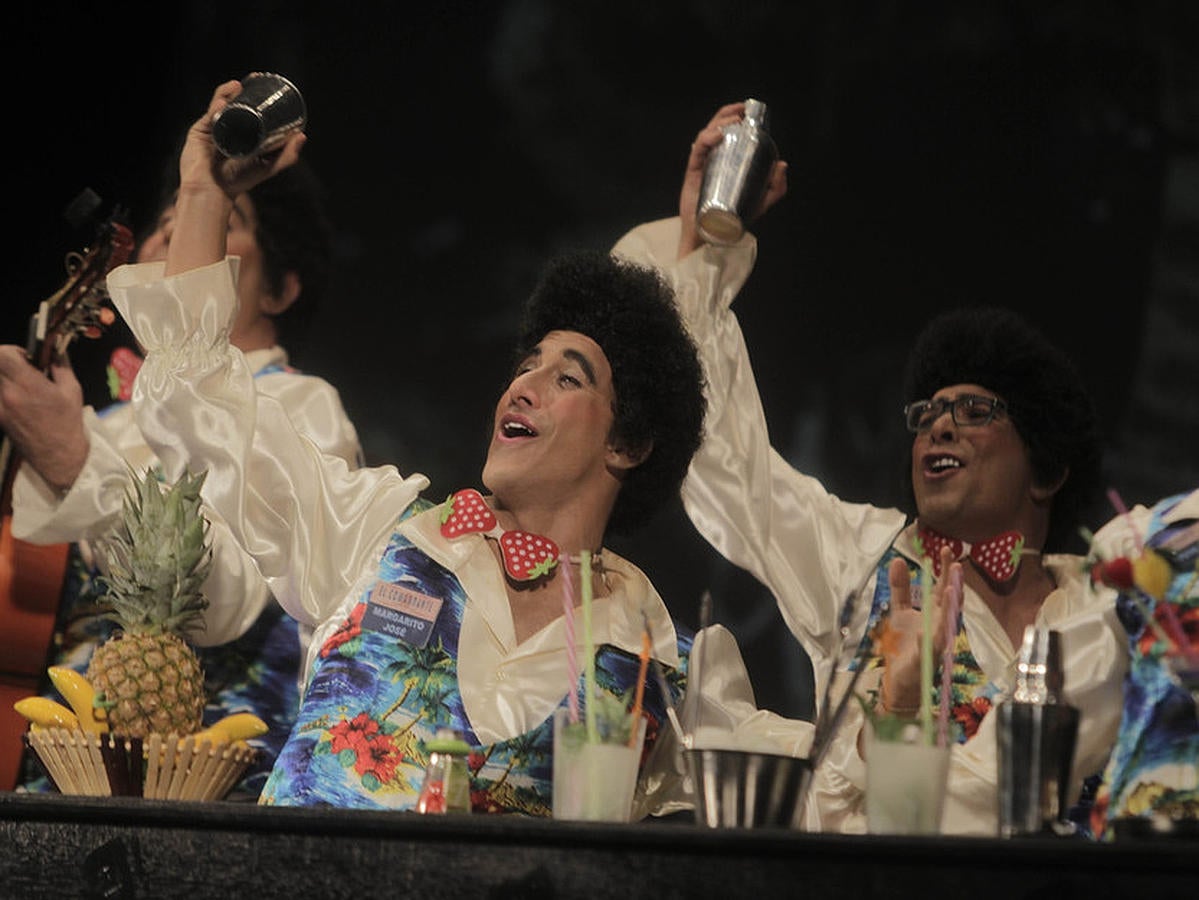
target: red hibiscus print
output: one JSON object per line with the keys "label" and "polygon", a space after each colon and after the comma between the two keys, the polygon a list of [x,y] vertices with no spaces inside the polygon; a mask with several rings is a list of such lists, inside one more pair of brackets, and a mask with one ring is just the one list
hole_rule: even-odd
{"label": "red hibiscus print", "polygon": [[107,368],[107,378],[110,394],[115,401],[130,401],[132,394],[132,389],[135,378],[143,363],[142,357],[127,347],[119,347],[111,354],[109,364]]}
{"label": "red hibiscus print", "polygon": [[343,644],[360,635],[362,630],[361,624],[366,608],[365,604],[358,604],[352,611],[350,615],[327,640],[321,649],[320,654],[321,658],[327,658]]}
{"label": "red hibiscus print", "polygon": [[961,728],[966,739],[970,739],[977,733],[980,723],[992,707],[988,698],[979,696],[968,703],[957,704],[953,707],[952,714],[953,719]]}
{"label": "red hibiscus print", "polygon": [[343,720],[329,728],[332,739],[332,753],[339,754],[348,750],[355,755],[354,769],[359,776],[371,775],[383,784],[394,776],[396,770],[403,761],[403,757],[391,735],[381,733],[379,723],[365,713],[360,713],[352,720]]}

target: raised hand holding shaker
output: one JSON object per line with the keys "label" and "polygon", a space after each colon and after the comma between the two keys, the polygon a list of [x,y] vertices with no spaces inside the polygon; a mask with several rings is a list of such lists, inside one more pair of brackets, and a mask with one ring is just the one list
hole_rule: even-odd
{"label": "raised hand holding shaker", "polygon": [[701,238],[710,243],[724,245],[736,243],[744,232],[746,222],[759,210],[766,195],[772,170],[779,157],[777,148],[766,127],[766,104],[752,98],[746,100],[744,117],[741,122],[725,127],[723,140],[711,152],[705,170],[698,203],[696,224]]}
{"label": "raised hand holding shaker", "polygon": [[292,133],[305,127],[307,121],[306,106],[303,96],[293,83],[283,76],[274,73],[254,72],[242,79],[242,91],[227,104],[213,119],[212,136],[218,150],[227,157],[238,158],[262,155],[282,145]]}

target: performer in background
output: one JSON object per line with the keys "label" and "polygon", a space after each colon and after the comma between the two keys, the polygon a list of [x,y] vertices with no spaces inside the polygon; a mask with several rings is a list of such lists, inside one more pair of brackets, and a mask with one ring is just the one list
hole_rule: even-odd
{"label": "performer in background", "polygon": [[1119,514],[1095,535],[1092,547],[1098,577],[1119,589],[1118,612],[1127,630],[1130,664],[1118,737],[1099,790],[1092,819],[1094,834],[1106,840],[1114,839],[1120,826],[1135,828],[1134,835],[1163,834],[1193,828],[1199,817],[1199,648],[1199,489]]}
{"label": "performer in background", "polygon": [[[843,501],[773,450],[749,355],[732,304],[753,268],[757,243],[750,233],[728,248],[702,243],[695,228],[695,212],[707,156],[722,138],[721,128],[742,118],[744,103],[723,106],[696,138],[686,167],[677,218],[642,225],[621,239],[613,252],[662,271],[674,287],[685,322],[700,350],[708,388],[709,413],[703,444],[693,461],[682,492],[686,510],[701,534],[730,561],[748,570],[772,591],[786,622],[812,660],[819,698],[830,678],[844,683],[858,643],[888,629],[857,687],[881,715],[913,716],[920,706],[920,590],[912,587],[910,574],[927,565],[940,577],[942,547],[964,572],[965,597],[953,631],[953,750],[943,832],[994,835],[998,829],[993,703],[1012,685],[1012,669],[1025,626],[1035,622],[1062,632],[1068,700],[1083,711],[1074,771],[1081,776],[1101,771],[1114,740],[1126,656],[1110,590],[1090,588],[1079,556],[1056,553],[1078,529],[1083,505],[1098,489],[1099,440],[1092,401],[1069,359],[1009,310],[964,308],[931,320],[912,347],[905,383],[907,406],[896,412],[896,424],[911,431],[910,485],[916,516],[910,523],[902,511]],[[812,830],[864,832],[865,763],[860,744],[867,713],[854,703],[814,779],[807,825]],[[764,209],[785,194],[786,163],[777,163]],[[862,597],[844,643],[838,621],[848,596]],[[836,339],[807,333],[795,325],[796,341]]]}
{"label": "performer in background", "polygon": [[[138,472],[160,464],[136,426],[129,402],[114,402],[98,412],[82,403],[82,388],[67,359],[56,362],[49,378],[30,364],[19,346],[0,347],[0,426],[12,437],[23,460],[13,490],[15,536],[37,544],[71,543],[66,580],[47,661],[85,672],[94,649],[111,631],[113,624],[100,618],[104,603],[88,542],[107,533],[119,519],[132,468]],[[282,340],[301,334],[313,310],[324,300],[332,265],[332,236],[322,184],[308,165],[296,165],[279,177],[238,194],[229,205],[226,232],[230,254],[238,259],[234,272],[239,313],[230,323],[229,340],[244,352],[258,390],[279,400],[295,427],[318,447],[354,467],[362,461],[359,439],[334,387],[321,378],[293,368]],[[252,741],[263,752],[229,798],[255,800],[298,709],[299,682],[309,633],[278,607],[250,558],[229,540],[214,510],[206,509],[212,528],[215,564],[203,590],[212,605],[204,631],[197,635],[209,698],[206,724],[232,712],[253,712],[270,725],[268,736]],[[152,229],[140,242],[136,256],[144,268],[162,270],[175,229],[175,188],[171,185]],[[118,398],[127,397],[142,360],[135,344],[115,349],[111,358]],[[19,782],[27,790],[48,790],[49,783],[29,753]],[[56,696],[46,681],[47,696]]]}

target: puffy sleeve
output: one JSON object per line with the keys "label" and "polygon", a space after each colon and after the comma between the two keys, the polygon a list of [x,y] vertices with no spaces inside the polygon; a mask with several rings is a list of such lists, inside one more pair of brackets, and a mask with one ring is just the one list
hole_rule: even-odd
{"label": "puffy sleeve", "polygon": [[286,409],[298,432],[312,440],[324,453],[341,458],[353,469],[363,464],[363,454],[358,435],[343,406],[338,390],[324,379],[311,375],[288,372],[262,374],[254,379],[260,393],[269,395]]}
{"label": "puffy sleeve", "polygon": [[236,309],[235,272],[232,259],[163,279],[160,267],[123,266],[110,273],[108,286],[112,298],[146,352],[146,360],[135,383],[133,405],[138,425],[170,478],[185,468],[195,471],[206,469],[205,498],[239,546],[251,557],[277,599],[291,615],[310,625],[330,616],[349,589],[375,559],[398,516],[428,483],[424,476],[403,477],[392,467],[352,470],[344,458],[326,455],[312,439],[300,433],[283,401],[258,391],[242,353],[227,340]]}
{"label": "puffy sleeve", "polygon": [[[154,462],[152,456],[137,434],[128,416],[119,415],[100,418],[89,406],[83,410],[85,430],[89,441],[89,451],[83,467],[71,488],[64,494],[57,493],[28,465],[21,465],[13,484],[13,534],[20,539],[39,544],[50,544],[95,539],[112,528],[122,508],[124,494],[130,483],[129,467],[138,472]],[[137,440],[126,440],[131,431]]]}
{"label": "puffy sleeve", "polygon": [[848,595],[863,590],[877,563],[905,522],[902,512],[842,501],[828,492],[819,481],[798,471],[773,449],[746,343],[731,305],[755,265],[756,240],[748,233],[733,247],[705,246],[676,261],[680,224],[677,218],[640,225],[617,242],[612,253],[659,270],[674,287],[681,314],[698,348],[705,374],[708,406],[703,444],[693,460],[683,487],[683,503],[692,522],[709,543],[731,562],[749,571],[773,593],[784,619],[813,662],[818,698],[834,666],[841,645],[838,617]]}

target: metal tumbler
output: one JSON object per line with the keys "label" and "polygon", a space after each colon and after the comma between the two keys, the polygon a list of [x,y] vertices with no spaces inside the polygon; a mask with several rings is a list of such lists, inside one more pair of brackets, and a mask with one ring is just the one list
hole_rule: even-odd
{"label": "metal tumbler", "polygon": [[1011,697],[997,705],[999,835],[1003,837],[1050,832],[1065,819],[1072,782],[1072,765],[1079,724],[1079,710],[1062,702],[1063,676],[1059,633],[1030,625],[1026,630],[1017,665],[1016,685]]}
{"label": "metal tumbler", "polygon": [[758,100],[747,99],[743,121],[725,128],[723,140],[711,153],[705,169],[697,210],[697,228],[702,238],[711,243],[725,245],[736,243],[744,232],[745,222],[757,212],[764,199],[773,167],[779,158],[777,148],[766,127],[766,105]]}
{"label": "metal tumbler", "polygon": [[279,74],[255,72],[248,75],[242,80],[242,91],[227,104],[213,119],[212,130],[213,139],[219,151],[228,157],[239,158],[255,156],[270,152],[283,144],[292,133],[303,128],[307,121],[306,105],[303,96],[292,82]]}

